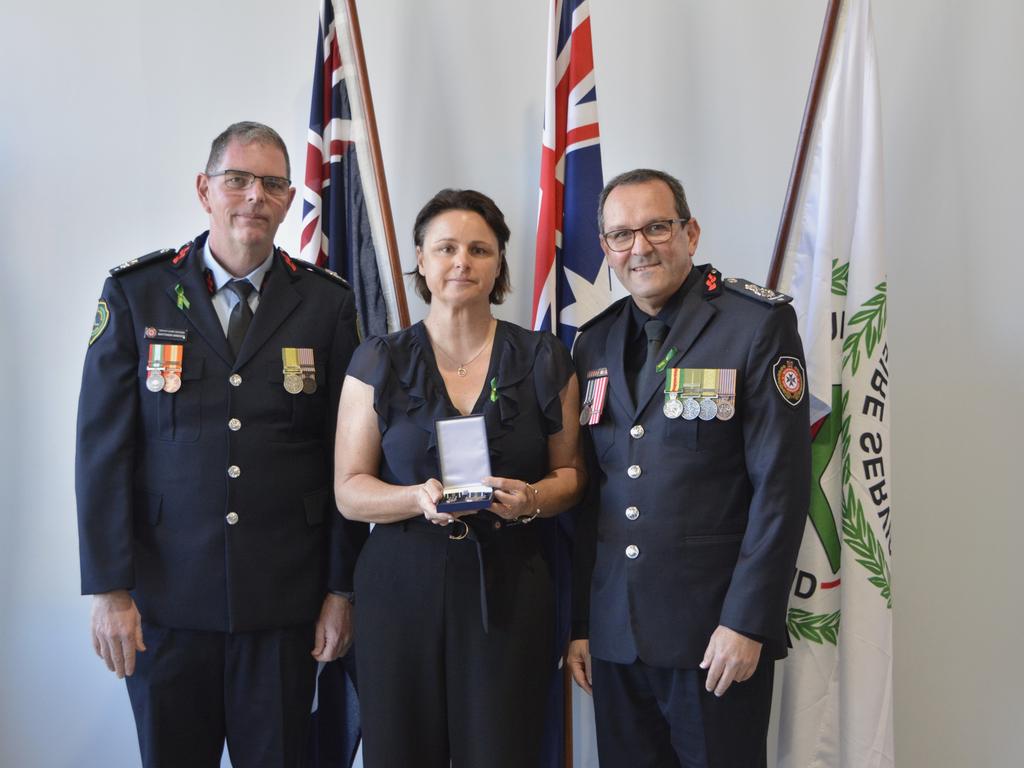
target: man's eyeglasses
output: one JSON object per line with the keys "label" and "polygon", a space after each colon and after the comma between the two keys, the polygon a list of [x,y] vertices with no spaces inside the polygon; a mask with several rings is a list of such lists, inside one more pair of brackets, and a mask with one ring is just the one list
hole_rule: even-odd
{"label": "man's eyeglasses", "polygon": [[249,189],[257,179],[261,181],[264,190],[268,195],[282,196],[287,194],[291,186],[291,181],[286,178],[274,176],[258,176],[250,172],[229,169],[219,172],[206,174],[209,178],[223,176],[225,186],[231,191],[241,191]]}
{"label": "man's eyeglasses", "polygon": [[637,232],[642,232],[646,240],[652,245],[664,243],[672,238],[674,224],[678,222],[684,226],[691,218],[681,218],[665,219],[653,221],[639,228],[626,228],[613,230],[603,233],[602,237],[607,245],[612,251],[621,252],[630,250],[633,246]]}

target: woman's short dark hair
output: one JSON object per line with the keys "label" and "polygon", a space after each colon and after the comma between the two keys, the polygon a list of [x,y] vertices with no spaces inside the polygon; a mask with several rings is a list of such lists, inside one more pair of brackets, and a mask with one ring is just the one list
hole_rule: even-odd
{"label": "woman's short dark hair", "polygon": [[[500,261],[499,271],[489,298],[490,304],[501,304],[511,289],[508,266],[506,258],[506,248],[510,233],[503,214],[491,198],[475,190],[443,189],[436,194],[425,204],[416,217],[413,228],[414,244],[422,249],[426,230],[432,220],[439,215],[451,210],[462,210],[476,213],[482,217],[497,239]],[[413,276],[416,293],[427,303],[431,303],[431,294],[424,277],[415,268],[406,274]]]}

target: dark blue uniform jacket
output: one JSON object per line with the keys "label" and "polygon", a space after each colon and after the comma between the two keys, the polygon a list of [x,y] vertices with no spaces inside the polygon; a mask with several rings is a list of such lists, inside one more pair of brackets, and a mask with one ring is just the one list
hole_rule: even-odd
{"label": "dark blue uniform jacket", "polygon": [[[764,640],[766,653],[774,659],[786,655],[785,622],[788,598],[809,503],[810,448],[808,394],[793,404],[776,385],[776,365],[780,358],[804,359],[795,314],[782,297],[771,301],[737,283],[707,282],[710,266],[697,267],[701,282],[686,293],[661,349],[678,351],[668,367],[736,369],[736,414],[730,421],[669,419],[663,413],[665,376],[652,377],[633,400],[622,368],[632,299],[619,301],[584,327],[575,345],[574,358],[583,391],[590,373],[606,367],[609,373],[607,398],[600,423],[584,429],[591,489],[583,505],[574,568],[574,637],[589,637],[592,655],[621,664],[640,660],[659,667],[696,668],[718,624]],[[638,478],[628,475],[631,465],[640,469]]]}
{"label": "dark blue uniform jacket", "polygon": [[[345,522],[335,510],[332,475],[336,410],[344,374],[357,341],[353,293],[342,280],[276,251],[262,288],[260,302],[236,361],[212,304],[201,258],[205,233],[180,251],[155,254],[112,270],[104,286],[96,327],[86,356],[78,416],[76,478],[83,594],[130,589],[145,620],[172,628],[240,632],[288,626],[315,620],[327,590],[351,591],[353,565],[367,527]],[[146,389],[148,346],[184,331],[182,387],[174,394]],[[283,389],[283,347],[313,349],[317,387],[315,394],[290,394]]]}

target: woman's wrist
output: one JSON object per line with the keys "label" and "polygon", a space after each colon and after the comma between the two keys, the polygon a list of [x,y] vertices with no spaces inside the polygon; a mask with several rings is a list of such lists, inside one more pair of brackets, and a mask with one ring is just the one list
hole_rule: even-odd
{"label": "woman's wrist", "polygon": [[538,489],[534,486],[527,482],[526,484],[526,496],[531,508],[531,512],[517,517],[515,521],[525,524],[531,522],[541,515],[541,509]]}

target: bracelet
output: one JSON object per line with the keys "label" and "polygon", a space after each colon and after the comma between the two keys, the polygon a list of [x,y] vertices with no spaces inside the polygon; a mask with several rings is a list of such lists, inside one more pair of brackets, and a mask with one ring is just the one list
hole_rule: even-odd
{"label": "bracelet", "polygon": [[540,515],[541,511],[537,498],[538,494],[538,490],[529,483],[526,483],[526,488],[533,492],[534,512],[530,515],[519,516],[515,519],[517,523],[525,524],[531,522]]}

